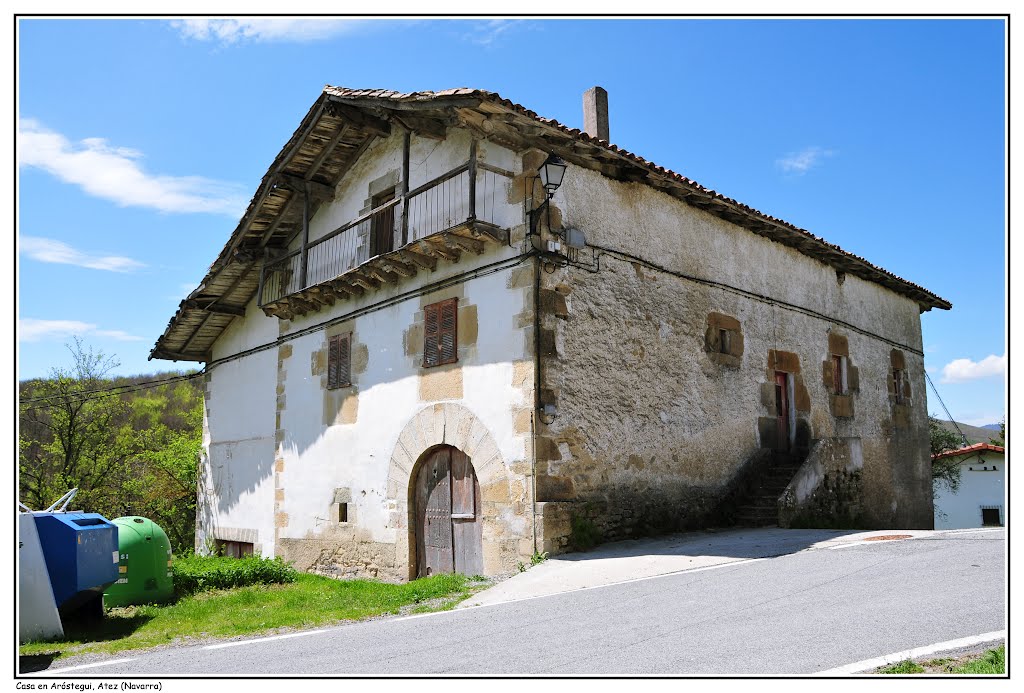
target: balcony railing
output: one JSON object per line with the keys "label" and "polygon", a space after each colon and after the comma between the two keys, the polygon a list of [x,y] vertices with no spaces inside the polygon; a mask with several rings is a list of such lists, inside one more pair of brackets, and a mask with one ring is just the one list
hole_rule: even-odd
{"label": "balcony railing", "polygon": [[[377,256],[430,236],[457,228],[473,221],[481,221],[499,227],[504,226],[502,215],[508,208],[508,189],[511,173],[479,162],[470,161],[393,200],[386,202],[307,245],[305,255],[300,248],[264,265],[259,302],[262,306],[339,276]],[[303,254],[306,266],[303,272]]]}

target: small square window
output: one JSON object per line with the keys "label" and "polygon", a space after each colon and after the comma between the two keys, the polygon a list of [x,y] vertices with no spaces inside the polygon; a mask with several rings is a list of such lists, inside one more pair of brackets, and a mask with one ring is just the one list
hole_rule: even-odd
{"label": "small square window", "polygon": [[254,545],[249,542],[245,542],[225,540],[217,540],[216,545],[217,555],[226,557],[237,558],[242,558],[252,556],[254,552]]}
{"label": "small square window", "polygon": [[719,353],[726,354],[731,354],[731,331],[720,327],[719,332]]}
{"label": "small square window", "polygon": [[1002,525],[1000,509],[998,507],[992,508],[981,508],[982,520],[982,526],[994,526],[998,527]]}

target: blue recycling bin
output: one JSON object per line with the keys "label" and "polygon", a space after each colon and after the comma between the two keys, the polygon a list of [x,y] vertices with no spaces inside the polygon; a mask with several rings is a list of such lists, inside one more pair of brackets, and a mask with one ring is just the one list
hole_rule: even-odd
{"label": "blue recycling bin", "polygon": [[67,614],[102,596],[104,590],[119,578],[118,528],[101,515],[94,513],[33,513],[56,604],[61,613]]}

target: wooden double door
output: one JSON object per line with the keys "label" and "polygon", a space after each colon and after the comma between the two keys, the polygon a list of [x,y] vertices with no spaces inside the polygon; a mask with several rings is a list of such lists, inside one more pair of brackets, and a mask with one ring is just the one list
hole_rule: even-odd
{"label": "wooden double door", "polygon": [[417,577],[423,577],[431,574],[456,572],[471,576],[482,574],[482,519],[480,515],[480,496],[479,483],[469,457],[459,450],[449,446],[443,446],[430,452],[420,465],[416,476],[414,493]]}

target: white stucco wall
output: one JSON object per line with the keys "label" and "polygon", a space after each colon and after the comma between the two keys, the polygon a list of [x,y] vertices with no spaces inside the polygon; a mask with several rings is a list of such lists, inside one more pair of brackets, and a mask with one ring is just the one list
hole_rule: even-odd
{"label": "white stucco wall", "polygon": [[936,484],[935,507],[935,529],[971,528],[983,526],[981,509],[996,507],[1000,509],[1001,522],[1005,525],[1005,455],[992,452],[985,452],[981,454],[984,461],[980,462],[976,454],[961,462],[961,479],[957,494],[952,494],[945,485]]}
{"label": "white stucco wall", "polygon": [[[352,377],[358,396],[358,413],[355,423],[332,425],[323,423],[324,394],[320,374],[313,375],[314,352],[325,349],[327,333],[320,331],[292,340],[293,351],[286,364],[285,405],[280,424],[286,432],[281,451],[285,469],[285,498],[282,510],[289,518],[281,537],[302,538],[329,525],[327,514],[336,487],[352,489],[349,513],[366,533],[365,540],[388,543],[396,541],[396,527],[390,526],[386,490],[389,461],[403,427],[421,409],[431,403],[420,398],[421,351],[410,357],[403,351],[403,336],[421,309],[418,297],[353,320],[354,341],[368,348],[366,371]],[[525,343],[513,318],[524,310],[523,293],[507,290],[509,270],[465,282],[459,305],[475,304],[479,318],[479,337],[475,347],[459,361],[463,374],[463,396],[459,402],[473,412],[493,434],[503,458],[509,463],[524,458],[527,437],[514,431],[512,411],[531,406],[520,389],[513,387],[513,363],[526,359]],[[345,313],[350,306],[346,304],[291,322],[290,333]]]}
{"label": "white stucco wall", "polygon": [[[273,556],[273,465],[275,457],[275,413],[277,366],[277,350],[271,349],[219,365],[210,371],[206,385],[203,438],[204,454],[199,500],[196,547],[204,550],[208,541],[215,539],[244,540],[238,530],[247,529],[245,540],[251,540],[265,556]],[[217,360],[273,341],[278,337],[277,321],[266,317],[253,301],[247,307],[246,318],[233,321],[213,346],[213,359]]]}

